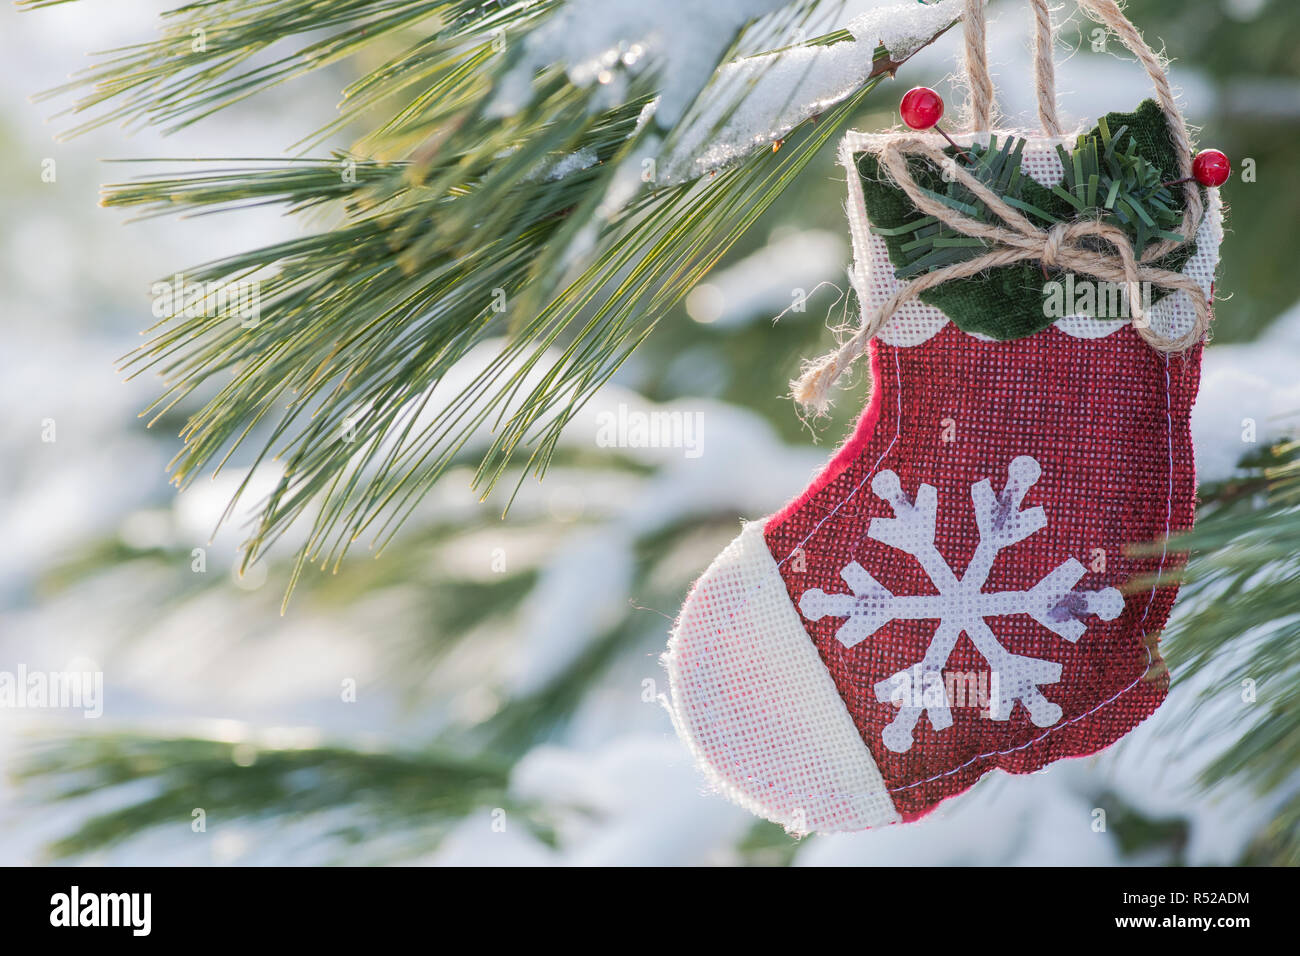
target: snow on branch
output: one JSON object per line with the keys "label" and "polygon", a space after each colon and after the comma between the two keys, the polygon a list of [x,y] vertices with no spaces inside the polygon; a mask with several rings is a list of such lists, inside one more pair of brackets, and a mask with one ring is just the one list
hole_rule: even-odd
{"label": "snow on branch", "polygon": [[960,19],[964,0],[938,0],[932,3],[905,2],[872,9],[852,18],[843,31],[850,38],[831,42],[798,42],[777,51],[739,58],[714,69],[744,25],[791,5],[789,0],[657,0],[570,0],[525,40],[522,54],[498,87],[489,110],[493,115],[506,116],[528,103],[534,73],[549,65],[562,63],[572,84],[598,90],[592,105],[605,109],[624,101],[631,78],[653,70],[660,93],[642,116],[643,123],[652,119],[665,136],[659,159],[659,184],[687,181],[733,163],[756,148],[780,141],[797,126],[847,98],[873,77],[893,72],[913,54],[936,39]]}
{"label": "snow on branch", "polygon": [[854,18],[846,27],[852,39],[827,44],[794,46],[784,50],[737,60],[723,66],[686,120],[685,128],[672,140],[665,172],[669,182],[694,178],[735,161],[757,147],[778,141],[800,124],[844,100],[874,76],[890,73],[960,19],[963,0],[941,0],[933,4],[906,3],[873,10]]}
{"label": "snow on branch", "polygon": [[524,40],[523,50],[495,93],[489,112],[502,117],[520,110],[532,97],[532,78],[542,68],[563,63],[570,82],[581,87],[600,86],[597,107],[609,107],[624,102],[628,79],[650,69],[659,75],[661,122],[673,123],[705,84],[736,35],[747,23],[787,6],[791,0],[654,0],[568,0]]}

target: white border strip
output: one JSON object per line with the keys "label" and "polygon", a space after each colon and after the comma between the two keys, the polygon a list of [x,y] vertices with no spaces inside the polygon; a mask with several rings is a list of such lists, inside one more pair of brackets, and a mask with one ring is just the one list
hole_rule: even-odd
{"label": "white border strip", "polygon": [[670,681],[669,711],[675,728],[712,784],[731,800],[795,833],[861,830],[901,821],[874,760],[857,729],[834,682],[788,596],[785,583],[764,539],[766,519],[746,524],[743,531],[710,565],[688,597],[663,659]]}

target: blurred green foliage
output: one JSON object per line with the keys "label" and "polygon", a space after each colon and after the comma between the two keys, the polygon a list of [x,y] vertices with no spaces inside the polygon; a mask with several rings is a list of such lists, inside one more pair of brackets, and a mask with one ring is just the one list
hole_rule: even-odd
{"label": "blurred green foliage", "polygon": [[[544,687],[499,704],[481,717],[431,728],[428,752],[367,752],[341,744],[294,749],[258,748],[251,763],[229,743],[195,737],[120,733],[42,742],[16,776],[33,797],[71,800],[136,781],[154,785],[150,796],[92,816],[50,849],[56,856],[80,856],[163,824],[182,827],[195,805],[262,820],[358,808],[354,831],[339,836],[361,841],[385,828],[414,833],[412,851],[434,844],[448,821],[477,807],[508,806],[509,768],[534,745],[557,736],[585,698],[619,660],[652,660],[696,568],[685,561],[666,574],[664,556],[690,542],[695,554],[716,552],[734,534],[736,513],[724,507],[643,535],[635,541],[634,606]],[[1300,217],[1300,168],[1292,153],[1300,136],[1300,5],[1288,0],[1266,0],[1255,18],[1230,17],[1231,0],[1130,0],[1128,12],[1150,38],[1162,38],[1185,70],[1205,70],[1216,95],[1199,140],[1231,155],[1239,175],[1224,188],[1231,230],[1223,250],[1216,341],[1249,340],[1300,297],[1300,272],[1291,261],[1295,223]],[[1300,862],[1300,799],[1287,795],[1300,763],[1300,714],[1290,689],[1300,670],[1300,643],[1294,639],[1296,510],[1293,447],[1273,453],[1234,487],[1206,489],[1207,518],[1188,545],[1204,553],[1191,562],[1188,598],[1212,596],[1166,643],[1175,668],[1201,669],[1251,626],[1267,630],[1266,641],[1245,646],[1242,672],[1278,675],[1260,709],[1241,713],[1240,743],[1207,772],[1206,787],[1243,786],[1279,794],[1280,812],[1249,849],[1245,862]],[[654,401],[710,394],[762,416],[787,442],[835,445],[852,425],[870,386],[861,378],[840,393],[833,413],[813,430],[796,416],[786,395],[801,358],[822,353],[830,342],[827,327],[855,319],[840,261],[834,286],[813,290],[805,311],[725,325],[696,322],[678,305],[641,347],[618,379]],[[379,631],[401,629],[402,639],[389,649],[390,682],[416,702],[431,692],[439,665],[464,636],[485,627],[506,628],[537,580],[537,566],[486,582],[442,573],[436,556],[468,534],[501,525],[495,507],[451,524],[420,512],[380,562],[349,557],[337,576],[305,574],[291,615],[343,615],[364,596],[418,594],[410,612],[359,630],[358,640],[372,640]],[[109,535],[44,575],[44,598],[73,594],[107,569],[135,568],[152,585],[141,602],[152,615],[189,600],[199,591],[232,587],[221,575],[201,580],[186,571],[187,549],[137,548]],[[775,232],[821,230],[844,234],[843,177],[829,142],[726,255],[722,268],[764,247]],[[1186,821],[1146,818],[1111,795],[1101,796],[1125,854],[1181,863],[1187,839]],[[798,845],[772,824],[756,824],[736,849],[747,863],[782,864],[792,861]],[[908,72],[874,92],[852,121],[860,129],[890,125],[897,95],[914,83],[937,83],[939,77]],[[594,474],[634,466],[605,455],[597,462],[559,452],[556,465]],[[557,538],[562,523],[544,515],[511,520]],[[545,817],[530,808],[519,808],[546,839]],[[1242,183],[1239,173],[1246,158],[1254,161],[1258,181]],[[708,375],[684,376],[676,372],[692,358]],[[272,562],[272,581],[289,573],[284,562]],[[257,614],[274,615],[274,601],[268,594]],[[170,445],[175,428],[152,433]]]}

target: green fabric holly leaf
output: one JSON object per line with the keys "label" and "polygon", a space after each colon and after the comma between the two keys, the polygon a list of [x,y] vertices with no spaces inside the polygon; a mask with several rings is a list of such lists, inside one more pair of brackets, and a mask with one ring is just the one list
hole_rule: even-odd
{"label": "green fabric holly leaf", "polygon": [[[1160,184],[1178,178],[1178,163],[1162,110],[1149,99],[1131,113],[1109,113],[1070,150],[1057,147],[1067,175],[1061,184],[1046,188],[1024,174],[1019,164],[1025,141],[1014,137],[970,150],[973,168],[950,147],[944,151],[1042,228],[1078,217],[1100,217],[1128,231],[1138,256],[1148,243],[1173,236],[1183,214],[1182,190]],[[992,269],[973,277],[951,280],[920,294],[919,299],[943,311],[964,331],[981,333],[1000,340],[1025,337],[1046,328],[1063,315],[1080,313],[1122,320],[1105,295],[1065,297],[1065,291],[1095,280],[1083,275],[1067,286],[1062,271],[1050,271],[1045,279],[1039,261],[1033,261]],[[921,213],[899,187],[884,179],[876,154],[862,153],[857,159],[871,230],[884,239],[897,275],[903,279],[980,255],[988,248],[981,240],[970,238]],[[1001,221],[961,185],[944,181],[942,173],[922,158],[911,158],[908,165],[919,186],[971,217],[997,224]],[[1161,267],[1179,272],[1196,248],[1190,242],[1155,263]],[[1152,304],[1170,293],[1154,284],[1150,291]],[[1104,243],[1098,254],[1111,254]]]}

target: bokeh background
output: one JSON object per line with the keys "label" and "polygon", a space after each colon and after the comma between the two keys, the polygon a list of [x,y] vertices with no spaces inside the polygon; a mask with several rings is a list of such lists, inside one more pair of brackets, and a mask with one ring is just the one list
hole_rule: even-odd
{"label": "bokeh background", "polygon": [[[335,575],[309,571],[282,616],[288,555],[234,574],[241,512],[212,537],[247,461],[176,496],[165,477],[187,409],[179,406],[148,429],[138,415],[159,388],[149,375],[125,382],[114,365],[152,321],[148,292],[153,281],[215,257],[295,234],[305,224],[264,211],[135,223],[97,207],[99,185],[143,171],[104,159],[277,156],[325,121],[350,73],[338,66],[265,94],[174,136],[109,128],[61,143],[53,137],[71,121],[50,118],[66,100],[28,101],[88,62],[85,54],[149,37],[163,2],[88,0],[35,12],[0,11],[0,304],[7,329],[0,352],[0,670],[102,670],[105,714],[0,709],[0,864],[65,860],[109,864],[404,863],[555,864],[1228,864],[1277,861],[1272,823],[1288,788],[1204,787],[1200,772],[1239,739],[1224,712],[1245,705],[1238,682],[1210,669],[1175,685],[1164,709],[1111,751],[1020,778],[994,774],[920,824],[858,835],[793,838],[707,792],[655,698],[667,689],[658,657],[690,581],[739,530],[797,493],[850,427],[867,387],[844,392],[835,417],[811,430],[782,396],[800,358],[826,349],[830,326],[850,319],[842,176],[830,147],[574,423],[544,484],[527,483],[504,520],[502,498],[480,503],[468,488],[473,456],[448,474],[381,558],[355,553]],[[1255,179],[1234,178],[1223,190],[1230,214],[1218,289],[1221,300],[1194,427],[1202,479],[1223,480],[1256,445],[1294,431],[1300,406],[1300,272],[1293,262],[1300,198],[1300,8],[1289,0],[1131,0],[1128,15],[1171,55],[1189,119]],[[1119,48],[1097,51],[1077,17],[1063,29],[1062,109],[1074,121],[1133,106],[1148,93],[1143,75]],[[1027,126],[1032,115],[1025,5],[1001,1],[990,7],[991,56],[1005,114]],[[700,413],[700,451],[601,447],[597,416],[619,408]],[[959,42],[954,32],[874,93],[856,126],[888,127],[901,92],[922,82],[959,101],[946,79]],[[1243,441],[1244,418],[1258,422],[1257,444]]]}

